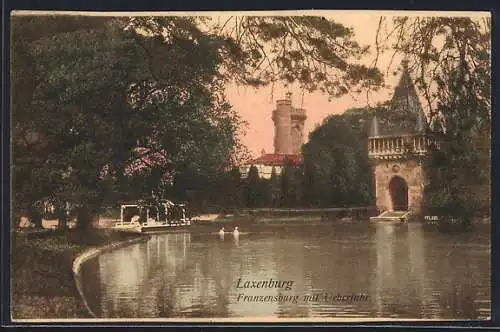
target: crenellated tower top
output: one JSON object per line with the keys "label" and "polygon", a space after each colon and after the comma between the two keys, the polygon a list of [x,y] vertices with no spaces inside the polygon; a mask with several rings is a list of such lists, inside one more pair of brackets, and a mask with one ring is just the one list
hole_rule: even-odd
{"label": "crenellated tower top", "polygon": [[291,154],[296,155],[300,154],[300,150],[303,143],[304,133],[304,124],[307,117],[305,109],[292,107],[292,93],[288,91],[285,95],[285,99],[276,100],[276,107],[272,114],[272,118],[275,128],[275,134],[274,145],[276,154]]}

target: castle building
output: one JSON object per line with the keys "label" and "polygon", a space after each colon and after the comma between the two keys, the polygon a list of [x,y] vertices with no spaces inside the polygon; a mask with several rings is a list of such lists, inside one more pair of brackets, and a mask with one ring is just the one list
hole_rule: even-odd
{"label": "castle building", "polygon": [[376,205],[381,215],[400,212],[401,216],[409,213],[416,214],[420,213],[425,177],[423,166],[423,160],[428,154],[430,145],[434,142],[427,132],[428,125],[408,70],[408,61],[402,60],[402,72],[399,82],[394,91],[389,110],[392,114],[391,121],[386,121],[383,125],[375,115],[372,120],[368,141],[368,152],[372,165],[375,182]]}
{"label": "castle building", "polygon": [[291,94],[289,91],[286,95],[286,99],[277,101],[275,109],[272,114],[272,119],[275,127],[274,148],[274,154],[296,155],[300,155],[300,150],[303,143],[303,138],[304,124],[307,117],[304,109],[292,107]]}
{"label": "castle building", "polygon": [[257,168],[261,178],[270,179],[274,167],[276,175],[280,175],[284,165],[288,162],[294,165],[298,165],[301,161],[301,149],[304,139],[304,123],[307,118],[305,109],[300,108],[296,108],[292,105],[291,94],[289,91],[284,99],[276,101],[276,107],[272,114],[272,118],[274,125],[274,153],[267,154],[263,151],[261,156],[248,162],[240,167],[240,172],[243,178],[247,177],[249,170],[252,165]]}

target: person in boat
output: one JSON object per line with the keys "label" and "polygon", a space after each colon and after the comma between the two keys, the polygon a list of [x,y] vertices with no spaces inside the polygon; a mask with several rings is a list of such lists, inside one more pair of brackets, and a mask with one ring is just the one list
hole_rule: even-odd
{"label": "person in boat", "polygon": [[132,215],[131,222],[133,224],[139,223],[140,217],[139,215],[134,215],[133,217]]}
{"label": "person in boat", "polygon": [[219,232],[220,235],[224,235],[224,231],[225,233],[224,228],[225,227],[222,227]]}
{"label": "person in boat", "polygon": [[235,236],[239,236],[239,233],[237,225],[234,229],[233,234]]}

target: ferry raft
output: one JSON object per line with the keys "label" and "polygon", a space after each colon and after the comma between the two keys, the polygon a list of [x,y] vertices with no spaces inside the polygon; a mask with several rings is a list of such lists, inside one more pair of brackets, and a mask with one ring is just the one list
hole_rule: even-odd
{"label": "ferry raft", "polygon": [[192,222],[186,216],[186,209],[184,204],[175,204],[168,200],[159,202],[151,203],[122,204],[120,212],[120,221],[114,224],[113,228],[119,230],[144,233],[165,232],[189,228]]}

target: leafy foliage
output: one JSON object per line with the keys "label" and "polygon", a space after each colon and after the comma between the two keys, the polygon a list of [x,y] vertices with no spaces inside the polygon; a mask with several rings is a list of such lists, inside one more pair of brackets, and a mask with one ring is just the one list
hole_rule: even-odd
{"label": "leafy foliage", "polygon": [[[62,212],[68,202],[79,211],[79,221],[88,220],[103,201],[113,201],[119,198],[139,197],[150,193],[152,189],[161,195],[193,174],[205,180],[214,174],[230,168],[237,157],[239,118],[224,99],[218,75],[219,55],[212,51],[210,41],[195,44],[189,40],[177,39],[168,43],[130,31],[124,31],[120,22],[109,20],[96,25],[93,18],[86,18],[89,22],[81,28],[76,23],[73,30],[55,31],[49,29],[29,42],[15,44],[14,52],[22,61],[13,63],[13,91],[24,91],[25,95],[13,100],[14,172],[13,177],[18,211],[36,209],[35,202],[51,200]],[[31,30],[43,29],[44,19],[20,17],[14,19],[14,32],[18,40],[26,30],[28,21]],[[27,82],[19,77],[29,71],[33,80]],[[29,95],[24,88],[27,84],[31,89]],[[62,25],[71,18],[62,18]],[[160,156],[161,163],[152,162]],[[117,192],[127,194],[118,197]],[[61,211],[60,218],[65,218]]]}
{"label": "leafy foliage", "polygon": [[285,161],[280,178],[281,179],[280,184],[281,191],[280,200],[280,206],[283,207],[289,207],[287,208],[295,207],[301,203],[301,186],[300,188],[301,180],[301,169],[297,167],[290,162],[289,161]]}
{"label": "leafy foliage", "polygon": [[395,51],[405,54],[412,64],[413,71],[418,75],[417,86],[425,97],[432,124],[433,134],[441,142],[440,148],[435,150],[426,165],[426,170],[428,182],[425,189],[425,209],[430,213],[458,220],[464,224],[469,224],[473,216],[479,214],[488,215],[490,203],[490,162],[491,92],[491,46],[490,19],[481,19],[462,17],[398,17],[393,20],[393,32],[397,37],[394,47]]}
{"label": "leafy foliage", "polygon": [[368,129],[372,115],[377,112],[382,119],[384,108],[377,109],[355,109],[347,110],[343,115],[332,115],[325,119],[322,125],[317,128],[310,134],[309,141],[303,146],[304,162],[304,193],[305,203],[309,206],[329,207],[334,206],[358,206],[369,205],[372,200],[372,175],[370,162],[368,158],[367,143]]}
{"label": "leafy foliage", "polygon": [[270,207],[279,207],[280,203],[280,192],[281,194],[280,185],[280,179],[277,174],[276,169],[274,166],[272,169],[271,176],[269,180],[269,184],[268,188],[269,188]]}
{"label": "leafy foliage", "polygon": [[376,88],[382,84],[382,75],[377,69],[360,64],[359,59],[368,52],[368,47],[359,45],[354,39],[352,30],[336,22],[320,17],[308,16],[231,16],[229,17],[136,17],[127,22],[129,27],[139,29],[168,40],[179,36],[188,37],[196,41],[204,36],[204,31],[215,38],[214,42],[223,58],[221,74],[226,81],[233,81],[240,84],[256,86],[268,85],[279,81],[289,83],[298,82],[302,87],[311,91],[319,90],[333,97],[340,96],[367,88]]}
{"label": "leafy foliage", "polygon": [[[366,151],[367,126],[374,113],[383,126],[389,126],[405,114],[387,112],[384,108],[351,110],[340,116],[332,116],[313,132],[304,148],[303,168],[286,167],[280,177],[274,172],[269,181],[250,177],[245,187],[234,168],[246,155],[239,137],[244,124],[224,97],[224,84],[229,82],[255,86],[294,81],[310,91],[318,90],[334,97],[379,86],[383,79],[378,69],[358,64],[369,49],[356,43],[351,29],[320,17],[289,17],[237,16],[225,18],[189,17],[136,17],[132,18],[25,16],[12,18],[12,110],[14,210],[16,215],[27,214],[38,221],[39,202],[50,201],[55,205],[60,219],[67,219],[67,202],[76,210],[82,225],[86,226],[100,204],[127,198],[141,198],[152,193],[184,200],[195,197],[197,201],[213,201],[236,207],[246,203],[252,206],[322,206],[364,204],[371,202],[371,172]],[[398,36],[393,50],[406,54],[417,77],[416,84],[426,98],[431,120],[439,125],[433,127],[443,144],[427,164],[429,204],[442,211],[458,211],[465,216],[471,215],[476,197],[483,203],[489,192],[489,152],[491,113],[489,20],[435,17],[429,18],[399,17],[394,20],[391,35]],[[376,52],[384,51],[386,41],[377,36]],[[213,198],[223,189],[231,198]]]}
{"label": "leafy foliage", "polygon": [[[353,41],[353,32],[339,24],[316,17],[238,17],[221,25],[211,18],[197,17],[146,17],[124,18],[72,16],[14,16],[12,20],[13,154],[14,159],[13,176],[16,214],[28,213],[34,217],[39,203],[48,201],[55,205],[60,219],[68,218],[68,208],[77,210],[82,225],[86,225],[103,202],[114,202],[119,199],[139,198],[151,194],[186,199],[190,193],[197,192],[206,197],[214,193],[203,188],[218,188],[224,174],[245,157],[245,150],[238,138],[244,124],[224,98],[223,87],[229,81],[258,86],[281,81],[297,81],[310,90],[318,89],[334,96],[346,94],[349,90],[378,84],[382,78],[377,70],[357,64],[357,60],[368,50]],[[259,190],[263,191],[268,184],[262,183]]]}
{"label": "leafy foliage", "polygon": [[491,141],[489,128],[485,125],[491,120],[483,117],[485,110],[480,109],[482,105],[474,104],[473,90],[466,91],[461,87],[468,84],[459,76],[452,76],[450,80],[456,80],[456,84],[451,82],[450,87],[455,90],[457,94],[448,94],[452,98],[441,99],[438,107],[441,112],[446,115],[446,131],[435,134],[441,142],[439,150],[434,151],[426,166],[429,183],[426,187],[426,208],[432,215],[440,215],[460,221],[464,225],[470,224],[473,217],[489,215],[491,200],[490,183],[491,167]]}
{"label": "leafy foliage", "polygon": [[246,206],[252,208],[258,207],[261,203],[262,197],[260,189],[260,179],[257,167],[252,165],[249,170],[246,181],[245,190]]}
{"label": "leafy foliage", "polygon": [[[127,115],[131,110],[124,102],[123,86],[136,72],[123,70],[135,56],[139,58],[140,54],[132,53],[130,60],[116,57],[117,52],[130,52],[130,43],[112,38],[117,32],[112,25],[101,24],[101,20],[88,19],[86,26],[94,27],[82,30],[70,23],[66,30],[53,29],[58,25],[43,25],[46,20],[42,19],[14,17],[13,22],[13,32],[16,40],[22,36],[16,34],[26,30],[34,32],[29,39],[13,45],[14,59],[20,59],[21,63],[13,60],[13,156],[14,160],[13,177],[16,206],[29,210],[35,208],[34,204],[42,200],[51,201],[59,211],[61,217],[65,216],[66,201],[78,207],[99,201],[103,192],[99,178],[100,170],[106,163],[120,158],[119,153],[131,145],[126,127],[121,124],[129,120]],[[30,73],[30,81],[22,77],[26,72]],[[15,91],[24,91],[24,96],[17,96]],[[64,17],[62,23],[70,20]],[[102,52],[94,52],[97,47]]]}
{"label": "leafy foliage", "polygon": [[[490,55],[491,57],[490,32],[491,20],[486,18],[456,17],[395,17],[390,24],[386,17],[381,17],[377,38],[377,52],[382,53],[390,47],[394,53],[401,53],[409,60],[411,70],[416,76],[415,83],[427,102],[427,108],[431,117],[440,115],[436,105],[446,93],[452,93],[453,89],[448,89],[449,80],[455,70],[459,68],[469,77],[470,87],[477,104],[483,104],[487,109],[491,107],[491,95],[489,78],[491,69]],[[388,30],[384,35],[383,30]]]}

